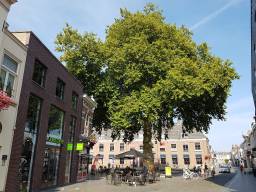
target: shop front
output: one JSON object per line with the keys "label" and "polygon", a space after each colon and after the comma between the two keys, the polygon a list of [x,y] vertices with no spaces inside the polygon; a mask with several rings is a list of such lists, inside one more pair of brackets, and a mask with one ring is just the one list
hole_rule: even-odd
{"label": "shop front", "polygon": [[53,105],[51,105],[49,114],[48,127],[47,135],[46,140],[44,152],[43,166],[42,177],[41,176],[42,188],[44,188],[51,187],[57,185],[59,162],[60,154],[60,150],[61,144],[63,144],[62,136],[63,128],[64,116],[64,112],[58,108]]}

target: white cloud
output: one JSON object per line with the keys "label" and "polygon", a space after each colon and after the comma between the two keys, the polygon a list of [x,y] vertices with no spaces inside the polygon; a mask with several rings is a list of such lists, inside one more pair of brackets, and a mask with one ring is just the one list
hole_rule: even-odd
{"label": "white cloud", "polygon": [[198,22],[194,24],[194,25],[190,27],[190,30],[195,30],[203,25],[207,23],[211,20],[215,18],[220,15],[220,14],[228,9],[233,6],[239,3],[244,0],[230,0],[229,2],[217,10],[207,16],[203,18]]}

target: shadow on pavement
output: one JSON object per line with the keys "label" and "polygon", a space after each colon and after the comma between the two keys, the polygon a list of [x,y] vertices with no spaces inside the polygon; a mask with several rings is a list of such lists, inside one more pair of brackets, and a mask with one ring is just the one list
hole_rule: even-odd
{"label": "shadow on pavement", "polygon": [[205,180],[216,184],[221,186],[225,186],[236,174],[237,173],[222,173],[224,174],[219,174],[213,177],[212,177],[205,179]]}

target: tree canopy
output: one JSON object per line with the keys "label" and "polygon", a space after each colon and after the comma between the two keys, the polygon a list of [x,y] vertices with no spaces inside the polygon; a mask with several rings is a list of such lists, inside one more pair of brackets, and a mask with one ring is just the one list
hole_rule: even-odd
{"label": "tree canopy", "polygon": [[56,42],[57,50],[63,53],[61,59],[66,63],[69,70],[83,83],[86,92],[95,97],[100,107],[95,112],[94,126],[100,128],[112,128],[112,138],[120,137],[122,132],[125,141],[132,141],[135,134],[143,129],[144,135],[144,140],[143,144],[144,150],[148,157],[152,157],[152,147],[151,140],[154,135],[159,141],[164,132],[172,127],[175,120],[182,120],[185,131],[207,131],[213,119],[224,120],[226,106],[225,105],[233,80],[239,78],[229,60],[224,60],[212,54],[206,43],[197,44],[193,41],[191,32],[185,26],[180,27],[166,22],[161,11],[152,4],[148,4],[143,11],[131,12],[126,9],[120,9],[121,17],[116,19],[114,23],[107,28],[105,41],[98,40],[95,35],[89,33],[81,34],[68,25],[58,36]]}

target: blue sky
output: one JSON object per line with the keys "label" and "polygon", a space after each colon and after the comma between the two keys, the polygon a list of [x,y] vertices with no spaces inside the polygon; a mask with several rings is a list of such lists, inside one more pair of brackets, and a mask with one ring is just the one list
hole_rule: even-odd
{"label": "blue sky", "polygon": [[232,144],[239,144],[242,140],[242,133],[246,133],[250,126],[254,112],[253,102],[251,94],[250,69],[250,0],[150,0],[77,0],[73,1],[67,0],[21,0],[12,7],[8,17],[8,22],[10,26],[10,30],[15,31],[31,30],[45,43],[48,48],[58,56],[54,50],[54,41],[57,33],[68,23],[81,32],[87,31],[96,33],[100,37],[104,39],[106,26],[114,22],[114,18],[119,17],[119,9],[125,7],[132,11],[141,10],[147,2],[152,2],[159,6],[163,11],[168,23],[174,23],[179,26],[183,24],[189,28],[194,32],[194,40],[199,43],[206,41],[212,49],[212,53],[225,59],[229,59],[233,62],[236,69],[241,76],[240,80],[236,80],[233,85],[227,105],[227,120],[223,122],[218,122],[214,121],[208,136],[215,150],[220,151],[229,151]]}

